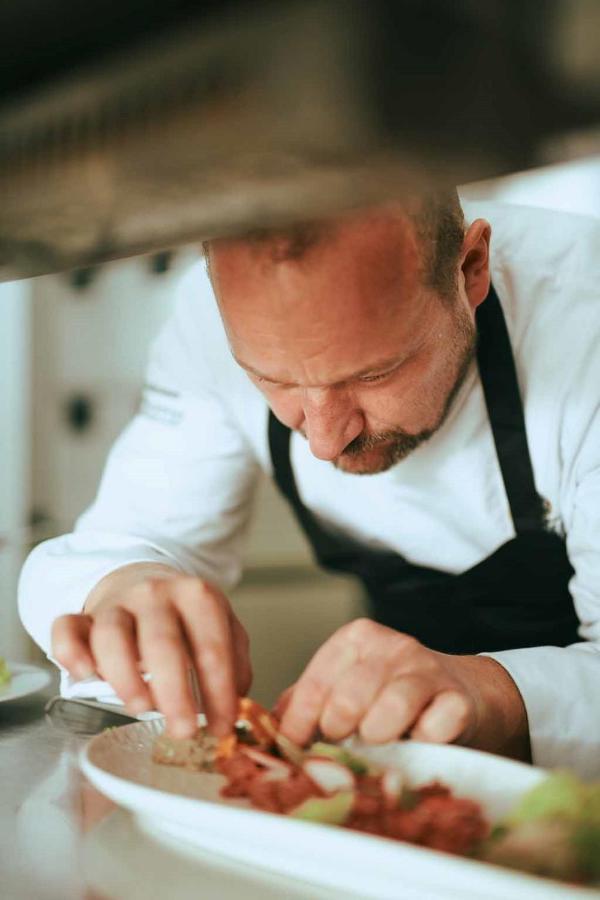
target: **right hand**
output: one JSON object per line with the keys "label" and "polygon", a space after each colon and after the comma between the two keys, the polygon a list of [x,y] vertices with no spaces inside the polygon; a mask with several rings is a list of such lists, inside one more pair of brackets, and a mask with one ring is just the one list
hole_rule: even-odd
{"label": "right hand", "polygon": [[[216,587],[198,578],[176,574],[171,578],[150,577],[107,597],[83,614],[62,616],[55,620],[52,631],[52,653],[55,659],[78,679],[97,673],[110,684],[133,715],[156,708],[166,716],[168,730],[173,737],[190,737],[197,731],[197,707],[192,692],[190,672],[196,673],[209,730],[215,735],[223,735],[232,730],[236,718],[238,697],[247,695],[252,678],[248,637],[225,595]],[[149,683],[143,680],[142,671],[152,674]]]}

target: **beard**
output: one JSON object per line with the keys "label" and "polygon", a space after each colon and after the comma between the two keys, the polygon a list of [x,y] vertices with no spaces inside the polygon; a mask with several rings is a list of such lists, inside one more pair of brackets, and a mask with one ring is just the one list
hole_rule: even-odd
{"label": "beard", "polygon": [[376,474],[386,471],[404,459],[412,452],[431,438],[442,426],[447,418],[453,403],[468,374],[476,350],[476,329],[469,315],[461,307],[456,316],[457,329],[451,356],[451,363],[454,374],[452,384],[445,398],[441,413],[433,426],[416,433],[411,433],[399,427],[381,432],[358,435],[332,464],[337,468],[348,473],[361,475]]}

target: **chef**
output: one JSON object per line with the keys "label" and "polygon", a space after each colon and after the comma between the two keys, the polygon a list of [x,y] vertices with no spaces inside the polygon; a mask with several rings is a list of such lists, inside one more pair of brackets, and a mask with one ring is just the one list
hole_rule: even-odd
{"label": "chef", "polygon": [[20,589],[21,618],[35,639],[76,680],[100,674],[135,715],[158,706],[176,737],[194,733],[195,707],[188,673],[194,667],[211,730],[223,735],[234,722],[237,696],[250,690],[251,668],[247,636],[225,594],[240,575],[240,547],[258,473],[267,470],[288,502],[323,567],[357,576],[369,597],[371,615],[346,624],[329,638],[278,702],[284,733],[303,744],[318,730],[334,741],[356,732],[369,742],[405,737],[461,744],[547,765],[570,765],[585,775],[600,774],[600,301],[600,224],[582,217],[489,204],[462,207],[453,192],[382,205],[334,220],[210,241],[205,260],[186,275],[174,314],[153,347],[143,407],[111,451],[96,501],[70,534],[37,547],[24,567]]}

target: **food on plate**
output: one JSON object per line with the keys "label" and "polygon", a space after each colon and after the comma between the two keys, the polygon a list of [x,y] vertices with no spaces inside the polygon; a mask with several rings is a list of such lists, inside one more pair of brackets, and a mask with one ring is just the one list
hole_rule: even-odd
{"label": "food on plate", "polygon": [[8,686],[11,681],[12,675],[6,661],[3,657],[0,657],[0,690]]}
{"label": "food on plate", "polygon": [[286,814],[299,819],[342,826],[454,853],[471,854],[489,833],[489,826],[476,801],[454,796],[449,788],[437,782],[416,788],[409,787],[399,768],[376,765],[357,756],[346,749],[320,741],[305,750],[295,745],[278,732],[278,722],[273,716],[253,701],[246,698],[240,701],[239,719],[234,733],[218,741],[211,737],[181,741],[162,736],[155,742],[153,761],[199,770],[217,771],[227,779],[222,796],[247,799],[258,809]]}
{"label": "food on plate", "polygon": [[502,822],[498,823],[481,847],[480,854],[484,860],[539,875],[549,876],[574,883],[600,886],[600,783],[585,784],[570,772],[556,771],[522,797],[518,805]]}
{"label": "food on plate", "polygon": [[156,739],[153,749],[153,759],[156,763],[181,767],[193,771],[214,771],[217,755],[222,758],[232,755],[239,742],[248,742],[255,746],[269,747],[274,740],[285,739],[277,734],[277,722],[273,716],[256,703],[248,698],[241,698],[239,702],[238,715],[234,733],[221,739],[214,738],[201,729],[197,736],[189,739],[175,739],[164,733]]}
{"label": "food on plate", "polygon": [[215,766],[228,780],[222,791],[223,796],[249,799],[254,806],[265,811],[282,813],[305,820],[340,825],[372,834],[411,842],[454,853],[471,853],[488,833],[489,827],[478,804],[471,800],[454,796],[449,788],[437,782],[418,788],[409,787],[398,768],[375,765],[342,751],[337,760],[332,752],[338,748],[328,744],[325,756],[320,755],[325,747],[320,743],[305,750],[301,765],[281,758],[275,748],[259,750],[241,743],[231,755],[217,758]]}
{"label": "food on plate", "polygon": [[240,700],[239,718],[234,733],[220,740],[201,733],[198,738],[184,741],[162,736],[155,743],[153,758],[156,762],[221,773],[227,780],[220,793],[226,797],[247,799],[257,809],[285,814],[298,819],[351,828],[374,835],[404,841],[582,885],[600,885],[600,783],[586,785],[569,772],[556,771],[524,795],[511,813],[491,829],[479,804],[472,799],[455,796],[449,787],[437,781],[422,786],[409,785],[400,768],[376,764],[344,747],[320,741],[303,750],[278,733],[278,720],[251,699]]}
{"label": "food on plate", "polygon": [[152,758],[154,762],[165,765],[177,766],[192,771],[213,771],[217,744],[217,740],[201,731],[196,737],[185,739],[175,739],[164,733],[154,741]]}

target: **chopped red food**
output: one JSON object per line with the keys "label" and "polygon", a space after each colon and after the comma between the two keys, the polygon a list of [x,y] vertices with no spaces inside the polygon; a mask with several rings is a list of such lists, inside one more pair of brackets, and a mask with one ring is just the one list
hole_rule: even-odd
{"label": "chopped red food", "polygon": [[250,731],[223,742],[223,752],[217,754],[216,769],[228,779],[222,791],[223,796],[246,798],[256,807],[267,812],[287,813],[315,821],[334,821],[327,817],[336,798],[344,801],[343,818],[337,803],[335,821],[346,827],[372,834],[457,854],[470,854],[489,833],[489,827],[478,804],[470,799],[455,797],[449,787],[437,781],[415,789],[406,787],[401,771],[392,767],[375,766],[354,757],[346,750],[321,743],[306,752],[278,741],[276,720],[256,703],[244,701],[243,718]]}
{"label": "chopped red food", "polygon": [[325,795],[301,769],[290,770],[290,774],[283,778],[273,776],[273,770],[264,767],[240,751],[232,758],[219,760],[217,764],[218,771],[225,775],[228,781],[221,794],[230,797],[247,797],[255,806],[266,811],[285,813],[294,808],[310,797],[320,797]]}

